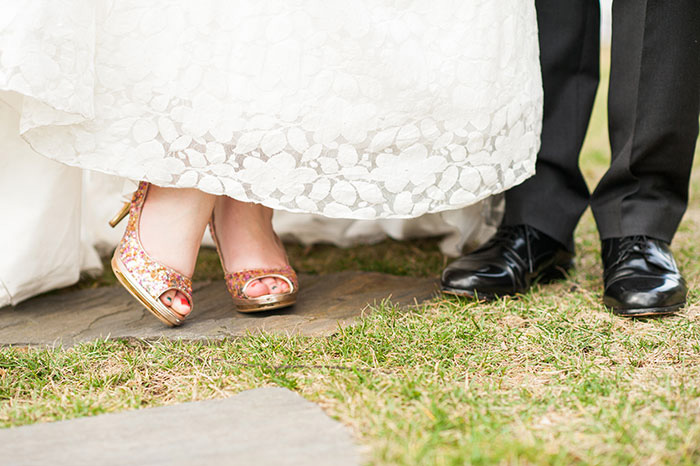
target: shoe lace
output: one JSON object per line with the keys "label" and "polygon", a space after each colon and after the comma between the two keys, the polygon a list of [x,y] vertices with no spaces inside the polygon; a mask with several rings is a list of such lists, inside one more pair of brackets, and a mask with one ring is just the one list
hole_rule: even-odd
{"label": "shoe lace", "polygon": [[622,237],[619,244],[619,254],[617,259],[613,264],[613,266],[628,259],[633,254],[643,254],[646,249],[646,245],[649,239],[646,235],[638,235],[634,236]]}
{"label": "shoe lace", "polygon": [[530,273],[533,273],[533,263],[530,238],[534,237],[536,240],[539,236],[536,230],[525,225],[502,225],[497,231],[492,240],[501,244],[515,257],[520,257],[509,245],[522,234],[524,228],[527,251],[527,265]]}

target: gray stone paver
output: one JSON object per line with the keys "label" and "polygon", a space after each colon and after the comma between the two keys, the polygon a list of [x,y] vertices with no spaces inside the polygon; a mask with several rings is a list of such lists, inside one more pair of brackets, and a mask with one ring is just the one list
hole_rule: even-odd
{"label": "gray stone paver", "polygon": [[335,333],[339,328],[352,324],[357,317],[368,311],[368,304],[378,303],[388,298],[395,304],[409,305],[426,300],[435,295],[438,281],[428,278],[400,277],[377,273],[343,272],[319,276],[302,275],[298,303],[291,309],[252,314],[242,314],[235,311],[223,281],[195,283],[195,311],[182,327],[168,328],[145,310],[121,287],[109,287],[52,294],[31,299],[15,307],[0,308],[0,345],[60,345],[68,347],[76,343],[103,338],[112,338],[212,340],[264,332],[310,336],[326,336]]}
{"label": "gray stone paver", "polygon": [[0,464],[21,466],[36,465],[78,466],[89,465],[167,465],[171,466],[188,465],[355,465],[360,463],[360,453],[346,427],[328,417],[319,407],[287,389],[270,387],[246,391],[227,399],[204,401],[61,421],[0,430]]}

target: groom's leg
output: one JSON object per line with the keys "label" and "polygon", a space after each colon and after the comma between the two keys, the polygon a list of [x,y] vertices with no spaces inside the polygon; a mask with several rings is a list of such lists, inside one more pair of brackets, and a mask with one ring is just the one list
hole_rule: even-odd
{"label": "groom's leg", "polygon": [[700,104],[700,0],[615,0],[613,4],[613,28],[612,61],[609,100],[609,121],[612,155],[611,166],[592,195],[591,204],[601,234],[604,271],[604,303],[618,314],[628,316],[649,316],[673,313],[685,304],[687,292],[687,286],[676,265],[668,245],[673,237],[687,205],[689,179],[698,128],[698,115]]}
{"label": "groom's leg", "polygon": [[672,239],[687,205],[689,177],[698,130],[698,115],[700,104],[700,0],[615,0],[613,4],[613,34],[609,105],[609,124],[612,154],[611,166],[593,194],[591,202],[602,240],[640,234],[668,242]]}
{"label": "groom's leg", "polygon": [[588,205],[589,192],[578,166],[579,153],[585,136],[598,84],[599,72],[600,5],[598,0],[536,0],[544,90],[544,115],[541,151],[538,156],[536,176],[506,192],[506,211],[504,221],[506,225],[529,225],[549,235],[573,252],[573,232],[582,213]]}

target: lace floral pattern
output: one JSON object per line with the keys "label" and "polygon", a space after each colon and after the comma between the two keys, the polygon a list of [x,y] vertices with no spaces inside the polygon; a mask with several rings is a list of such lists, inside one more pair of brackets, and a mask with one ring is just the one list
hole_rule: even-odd
{"label": "lace floral pattern", "polygon": [[542,96],[534,3],[521,0],[432,0],[342,1],[338,0],[134,1],[54,1],[2,6],[8,12],[0,22],[0,88],[24,94],[21,127],[24,136],[38,152],[65,163],[166,186],[189,187],[286,210],[350,218],[400,218],[462,207],[508,188],[533,174],[541,127]]}

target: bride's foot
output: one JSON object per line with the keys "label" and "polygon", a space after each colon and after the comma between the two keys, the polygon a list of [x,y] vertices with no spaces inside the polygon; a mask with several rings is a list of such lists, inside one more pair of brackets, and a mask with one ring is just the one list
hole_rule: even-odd
{"label": "bride's foot", "polygon": [[[192,277],[198,252],[206,225],[211,214],[216,197],[194,189],[163,188],[151,184],[148,190],[139,225],[141,243],[146,251],[153,259],[187,277]],[[176,290],[169,290],[160,295],[160,301],[175,312],[184,317],[192,310],[192,304],[186,295]]]}
{"label": "bride's foot", "polygon": [[[217,200],[214,208],[215,226],[219,245],[226,271],[232,272],[253,269],[268,269],[289,266],[283,244],[272,228],[272,209],[257,204],[241,202],[225,196],[220,196]],[[271,294],[281,294],[290,292],[290,286],[284,279],[272,277],[265,277],[253,281],[243,290],[246,296],[255,298]]]}

